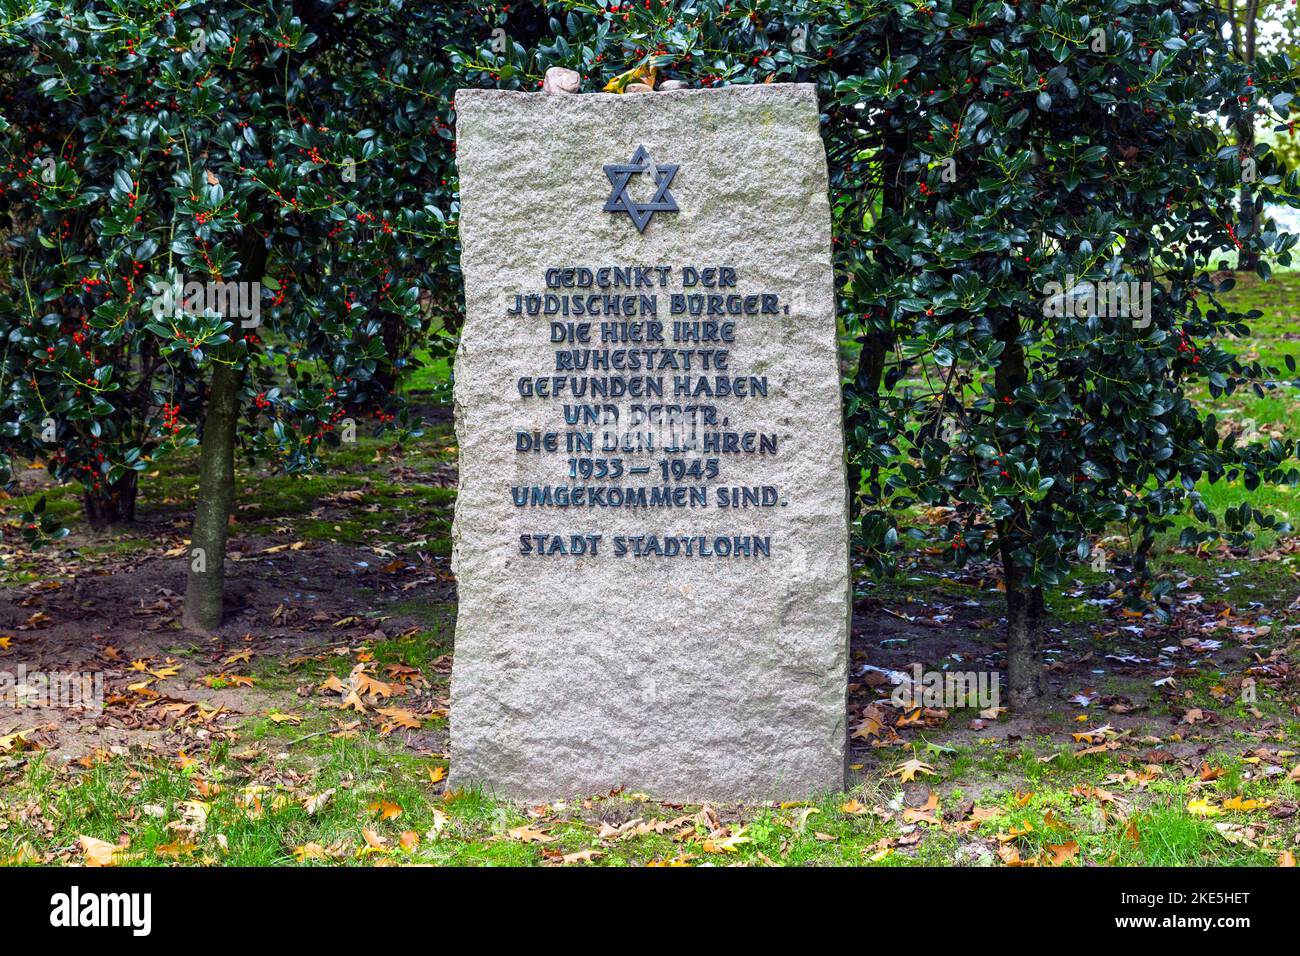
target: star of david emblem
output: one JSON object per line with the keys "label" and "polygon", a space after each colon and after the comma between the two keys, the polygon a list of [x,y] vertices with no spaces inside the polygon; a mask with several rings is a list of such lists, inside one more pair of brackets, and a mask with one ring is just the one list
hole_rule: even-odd
{"label": "star of david emblem", "polygon": [[[609,198],[604,207],[604,211],[614,213],[627,212],[639,232],[643,233],[655,212],[679,212],[679,207],[669,191],[669,187],[678,170],[679,165],[656,165],[644,146],[639,146],[627,164],[610,164],[603,167],[613,187]],[[653,197],[649,202],[637,203],[627,192],[633,175],[651,173],[657,186]]]}

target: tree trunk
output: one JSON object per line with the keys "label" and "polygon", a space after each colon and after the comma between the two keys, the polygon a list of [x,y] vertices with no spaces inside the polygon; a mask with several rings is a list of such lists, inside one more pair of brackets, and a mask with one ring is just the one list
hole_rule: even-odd
{"label": "tree trunk", "polygon": [[138,475],[134,470],[128,472],[115,484],[102,484],[99,491],[87,491],[82,498],[89,526],[98,529],[135,521]]}
{"label": "tree trunk", "polygon": [[379,364],[373,375],[373,381],[383,387],[388,393],[392,393],[398,385],[398,375],[396,366],[397,356],[402,352],[402,341],[407,329],[400,315],[390,312],[380,314],[380,336],[384,345],[386,361]]}
{"label": "tree trunk", "polygon": [[1041,654],[1042,648],[1044,605],[1042,588],[1025,586],[1023,571],[1016,564],[1012,556],[1014,534],[999,523],[999,545],[1003,563],[1007,612],[1007,651],[1008,695],[1011,708],[1022,711],[1033,708],[1046,693],[1047,689]]}
{"label": "tree trunk", "polygon": [[237,368],[224,364],[216,364],[213,372],[204,423],[200,457],[200,484],[189,553],[190,562],[183,615],[183,625],[193,630],[210,631],[221,624],[225,548],[234,490],[234,448],[243,373]]}
{"label": "tree trunk", "polygon": [[[998,545],[1003,564],[1008,626],[1007,633],[1008,686],[1010,707],[1018,710],[1031,708],[1045,694],[1046,684],[1041,657],[1042,628],[1044,613],[1044,602],[1041,588],[1026,585],[1024,569],[1017,564],[1014,554],[1017,549],[1030,543],[1030,523],[1028,510],[1022,506],[1009,519],[997,521]],[[1020,315],[1012,313],[997,331],[997,338],[1005,345],[995,372],[995,392],[999,399],[1014,399],[1013,393],[1028,382],[1025,349],[1019,340],[1021,332]]]}

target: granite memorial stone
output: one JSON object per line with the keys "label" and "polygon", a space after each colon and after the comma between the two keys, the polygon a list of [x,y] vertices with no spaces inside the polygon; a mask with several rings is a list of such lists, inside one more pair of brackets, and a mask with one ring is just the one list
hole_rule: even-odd
{"label": "granite memorial stone", "polygon": [[623,788],[681,801],[789,799],[843,788],[850,595],[847,506],[826,164],[814,87],[791,84],[618,95],[462,90],[455,97],[466,315],[454,373],[460,484],[453,536],[458,605],[451,713],[452,783],[538,802]]}

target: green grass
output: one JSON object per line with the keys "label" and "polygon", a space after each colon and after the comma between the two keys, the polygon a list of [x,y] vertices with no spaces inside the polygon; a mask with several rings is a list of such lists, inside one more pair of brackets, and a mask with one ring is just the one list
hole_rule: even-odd
{"label": "green grass", "polygon": [[[253,734],[236,744],[220,745],[183,769],[174,758],[116,757],[89,768],[57,769],[41,754],[31,758],[20,780],[6,794],[25,811],[0,832],[0,860],[75,859],[84,835],[123,846],[119,862],[153,866],[181,862],[249,866],[369,865],[395,862],[446,865],[540,865],[569,859],[574,865],[633,866],[674,861],[785,865],[949,865],[1015,859],[1072,866],[1089,863],[1150,866],[1270,865],[1295,826],[1271,821],[1263,808],[1231,811],[1221,807],[1232,796],[1295,801],[1300,795],[1297,784],[1246,784],[1238,768],[1197,790],[1184,779],[1160,778],[1143,792],[1112,785],[1100,798],[1089,787],[1117,767],[1107,760],[1053,761],[1049,771],[1034,748],[1006,757],[1004,766],[1026,772],[1012,785],[974,800],[985,820],[942,816],[967,801],[963,790],[951,790],[931,812],[909,819],[890,778],[879,786],[794,804],[720,808],[726,831],[710,833],[717,819],[701,815],[701,807],[665,807],[632,793],[527,809],[474,792],[445,793],[429,774],[446,763],[403,753],[373,734],[351,739],[320,737],[292,748],[275,734]],[[941,778],[964,768],[961,755],[945,755],[934,764]],[[602,823],[631,825],[627,837],[600,837]],[[1198,816],[1191,808],[1199,798],[1216,810],[1214,817]]]}

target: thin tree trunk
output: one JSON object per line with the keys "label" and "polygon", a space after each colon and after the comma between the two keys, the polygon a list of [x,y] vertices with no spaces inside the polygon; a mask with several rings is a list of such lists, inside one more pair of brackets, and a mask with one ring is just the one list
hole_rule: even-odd
{"label": "thin tree trunk", "polygon": [[384,344],[387,361],[380,363],[373,373],[374,381],[390,393],[396,390],[398,375],[395,358],[400,354],[403,337],[407,330],[401,316],[395,313],[387,312],[380,315],[380,336]]}
{"label": "thin tree trunk", "polygon": [[1005,593],[1007,608],[1007,660],[1009,705],[1016,710],[1032,709],[1047,691],[1042,655],[1044,605],[1042,588],[1026,586],[1022,569],[1018,567],[1011,553],[1014,549],[1014,533],[999,523],[999,546],[1004,568]]}
{"label": "thin tree trunk", "polygon": [[[1022,506],[1015,515],[997,523],[998,545],[1003,564],[1008,626],[1007,633],[1008,687],[1011,708],[1029,709],[1047,692],[1041,654],[1044,602],[1042,588],[1026,585],[1024,569],[1015,560],[1014,553],[1024,543],[1028,543],[1029,514]],[[1027,382],[1025,350],[1019,340],[1021,328],[1019,315],[1012,313],[996,333],[1004,348],[995,372],[995,391],[999,399],[1013,399],[1013,393]]]}
{"label": "thin tree trunk", "polygon": [[[208,631],[219,627],[222,619],[225,549],[235,485],[234,470],[234,449],[240,405],[239,399],[245,375],[244,369],[215,361],[206,407],[200,454],[200,483],[191,538],[186,594],[182,619],[184,626],[193,630]],[[271,247],[251,230],[245,237],[238,260],[244,265],[240,273],[249,281],[256,281],[264,274]]]}
{"label": "thin tree trunk", "polygon": [[135,520],[138,485],[138,473],[130,469],[114,484],[104,484],[99,491],[86,492],[82,498],[88,522],[93,528],[103,528],[114,525],[129,523]]}
{"label": "thin tree trunk", "polygon": [[234,494],[234,449],[243,372],[238,368],[218,363],[214,367],[205,416],[200,457],[200,484],[189,554],[190,560],[183,617],[184,626],[193,630],[210,631],[221,624],[225,548],[228,532],[228,522]]}

